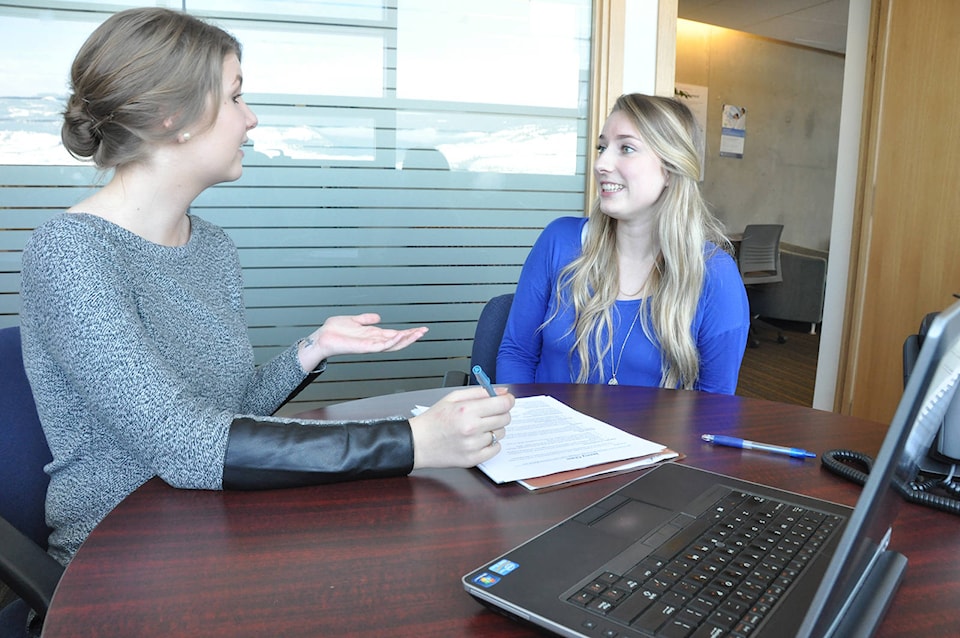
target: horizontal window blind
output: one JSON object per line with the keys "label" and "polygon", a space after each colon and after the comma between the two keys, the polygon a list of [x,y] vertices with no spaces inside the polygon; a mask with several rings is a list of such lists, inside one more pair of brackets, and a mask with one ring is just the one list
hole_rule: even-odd
{"label": "horizontal window blind", "polygon": [[[439,385],[446,370],[466,370],[477,317],[488,298],[513,290],[524,259],[545,224],[560,215],[583,215],[589,61],[590,3],[583,0],[468,2],[461,0],[392,0],[388,2],[280,2],[276,13],[265,15],[262,2],[186,2],[186,8],[231,30],[244,44],[245,98],[259,118],[241,180],[209,189],[195,201],[191,212],[223,227],[236,243],[244,271],[248,323],[258,362],[263,362],[334,315],[376,311],[388,327],[429,326],[428,334],[400,353],[340,357],[282,413],[289,414],[332,402]],[[94,169],[72,162],[58,143],[63,87],[17,92],[17,78],[3,79],[0,139],[5,147],[20,140],[20,152],[2,149],[0,163],[0,326],[18,323],[20,252],[35,225],[82,199],[98,181]],[[34,3],[58,19],[84,22],[90,31],[106,17],[101,3]],[[15,15],[19,28],[30,22],[30,12],[0,8],[0,23]],[[74,51],[52,62],[66,75]]]}

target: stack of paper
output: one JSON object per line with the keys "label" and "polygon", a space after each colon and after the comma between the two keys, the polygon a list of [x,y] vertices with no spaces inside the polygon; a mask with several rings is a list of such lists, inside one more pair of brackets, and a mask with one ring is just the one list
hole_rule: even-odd
{"label": "stack of paper", "polygon": [[499,454],[477,467],[497,483],[516,481],[528,489],[534,490],[582,481],[613,473],[628,471],[678,457],[678,453],[658,444],[628,433],[582,413],[549,396],[517,398]]}

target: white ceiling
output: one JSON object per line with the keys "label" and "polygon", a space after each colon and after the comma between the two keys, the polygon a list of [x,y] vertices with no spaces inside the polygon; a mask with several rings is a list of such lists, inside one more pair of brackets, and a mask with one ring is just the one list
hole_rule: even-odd
{"label": "white ceiling", "polygon": [[843,53],[845,49],[846,31],[850,0],[678,0],[678,14],[680,18],[746,32],[761,36],[834,52]]}

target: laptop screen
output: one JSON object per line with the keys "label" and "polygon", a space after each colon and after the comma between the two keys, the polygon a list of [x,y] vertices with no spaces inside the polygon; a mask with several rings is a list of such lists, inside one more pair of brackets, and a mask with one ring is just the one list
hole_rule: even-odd
{"label": "laptop screen", "polygon": [[890,530],[902,499],[896,490],[896,483],[908,484],[916,478],[921,459],[925,456],[940,426],[957,386],[960,369],[960,301],[939,314],[931,326],[892,421],[882,447],[828,570],[797,636],[821,636],[835,634],[859,589],[870,587],[869,578],[881,578],[880,570],[870,569],[890,540]]}

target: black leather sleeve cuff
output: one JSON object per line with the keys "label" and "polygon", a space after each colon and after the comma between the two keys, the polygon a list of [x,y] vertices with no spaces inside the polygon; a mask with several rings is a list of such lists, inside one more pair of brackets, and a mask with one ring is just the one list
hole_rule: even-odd
{"label": "black leather sleeve cuff", "polygon": [[223,488],[250,490],[305,486],[359,479],[407,475],[413,468],[413,448],[412,433],[408,420],[396,420],[358,423],[305,424],[294,421],[260,420],[249,417],[238,417],[231,423],[223,471]]}

